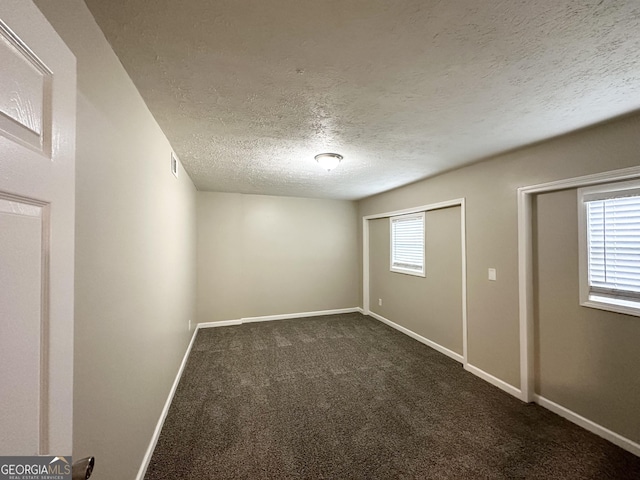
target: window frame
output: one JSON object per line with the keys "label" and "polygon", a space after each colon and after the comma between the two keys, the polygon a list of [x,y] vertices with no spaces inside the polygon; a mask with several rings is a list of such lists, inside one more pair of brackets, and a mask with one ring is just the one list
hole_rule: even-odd
{"label": "window frame", "polygon": [[[389,221],[390,249],[390,272],[421,277],[426,277],[426,218],[425,211],[406,214],[390,216]],[[394,266],[394,220],[401,219],[403,218],[420,218],[422,222],[422,268],[419,270]]]}
{"label": "window frame", "polygon": [[630,190],[637,190],[640,194],[640,180],[633,180],[621,182],[602,184],[577,189],[579,244],[579,301],[581,306],[636,316],[640,316],[640,294],[636,298],[604,289],[596,287],[596,291],[592,291],[589,281],[590,272],[587,203],[597,198],[603,200],[625,196],[629,196]]}

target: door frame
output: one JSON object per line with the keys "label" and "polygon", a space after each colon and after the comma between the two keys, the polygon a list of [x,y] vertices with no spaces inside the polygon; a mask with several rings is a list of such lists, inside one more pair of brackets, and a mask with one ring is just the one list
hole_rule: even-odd
{"label": "door frame", "polygon": [[[467,326],[467,282],[466,247],[466,198],[458,198],[452,200],[387,212],[369,215],[362,217],[362,225],[363,297],[363,314],[380,317],[370,311],[370,291],[369,244],[369,221],[372,220],[400,215],[437,210],[453,207],[460,207],[462,283],[462,319],[463,353],[461,361],[466,370],[472,368],[468,363]],[[452,355],[446,351],[439,350],[443,353],[459,361],[459,355]],[[416,339],[417,335],[407,329],[401,330]],[[421,336],[418,340],[429,345]]]}
{"label": "door frame", "polygon": [[518,227],[518,259],[519,281],[519,312],[520,346],[521,399],[526,402],[532,402],[536,400],[536,396],[534,388],[535,366],[534,351],[535,347],[534,326],[535,321],[533,309],[535,300],[533,290],[533,197],[539,194],[606,183],[640,178],[640,166],[621,169],[576,177],[518,188],[517,193]]}

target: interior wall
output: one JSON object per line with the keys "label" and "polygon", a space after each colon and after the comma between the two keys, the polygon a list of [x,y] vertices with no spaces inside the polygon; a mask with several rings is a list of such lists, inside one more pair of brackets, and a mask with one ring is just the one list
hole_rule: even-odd
{"label": "interior wall", "polygon": [[170,171],[170,146],[82,0],[39,1],[35,2],[77,58],[78,78],[77,124],[75,317],[74,410],[74,457],[96,456],[96,467],[92,479],[130,479],[135,478],[189,341],[188,321],[195,318],[195,188],[182,167],[176,179]]}
{"label": "interior wall", "polygon": [[640,444],[640,376],[637,368],[640,364],[640,321],[638,317],[579,306],[578,205],[576,188],[537,195],[534,199],[535,215],[534,262],[536,302],[535,345],[535,392]]}
{"label": "interior wall", "polygon": [[[638,165],[640,115],[633,115],[501,155],[478,163],[359,201],[359,213],[360,217],[465,197],[466,203],[468,339],[468,361],[472,365],[520,389],[519,341],[517,228],[517,188],[557,180]],[[497,281],[488,281],[488,268],[497,268]]]}
{"label": "interior wall", "polygon": [[197,212],[197,318],[199,323],[262,316],[357,307],[358,302],[357,239],[357,208],[355,202],[347,201],[205,192],[199,192]]}
{"label": "interior wall", "polygon": [[[425,277],[402,274],[390,271],[390,218],[369,220],[370,296],[370,310],[458,354],[463,356],[462,300],[461,206],[428,211],[425,214]],[[381,298],[383,305],[378,305]]]}

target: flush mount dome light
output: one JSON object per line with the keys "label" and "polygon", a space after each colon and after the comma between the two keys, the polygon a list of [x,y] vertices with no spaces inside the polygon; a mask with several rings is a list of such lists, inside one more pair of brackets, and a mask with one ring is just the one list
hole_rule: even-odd
{"label": "flush mount dome light", "polygon": [[329,171],[336,167],[343,158],[343,156],[339,154],[335,153],[323,153],[317,155],[314,157],[318,164],[324,168]]}

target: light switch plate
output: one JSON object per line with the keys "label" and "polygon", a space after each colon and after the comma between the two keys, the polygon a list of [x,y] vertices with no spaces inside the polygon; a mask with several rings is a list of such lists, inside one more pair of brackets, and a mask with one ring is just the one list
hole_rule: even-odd
{"label": "light switch plate", "polygon": [[491,281],[496,281],[497,279],[497,273],[495,268],[489,268],[488,271],[488,279]]}

